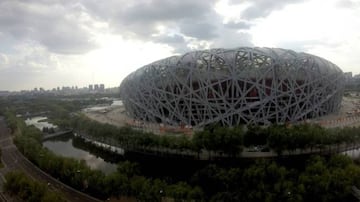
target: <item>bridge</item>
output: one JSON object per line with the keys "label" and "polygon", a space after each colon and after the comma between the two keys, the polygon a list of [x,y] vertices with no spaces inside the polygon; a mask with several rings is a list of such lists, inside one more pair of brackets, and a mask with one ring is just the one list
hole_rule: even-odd
{"label": "bridge", "polygon": [[55,133],[49,134],[44,134],[43,138],[42,136],[42,141],[43,141],[53,138],[58,137],[63,135],[68,134],[73,132],[73,129],[68,129],[66,130],[60,131]]}

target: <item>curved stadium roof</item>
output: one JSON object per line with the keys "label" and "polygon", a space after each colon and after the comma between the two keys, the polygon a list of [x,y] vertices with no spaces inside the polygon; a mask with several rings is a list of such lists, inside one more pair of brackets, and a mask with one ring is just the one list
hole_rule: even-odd
{"label": "curved stadium roof", "polygon": [[196,126],[202,126],[212,123],[220,123],[224,125],[231,125],[255,123],[259,124],[293,122],[324,115],[338,110],[341,102],[344,82],[343,74],[339,67],[328,61],[319,57],[305,53],[298,53],[290,50],[275,48],[254,48],[243,47],[234,49],[213,49],[201,51],[190,52],[180,56],[175,56],[154,62],[137,70],[124,79],[120,87],[120,92],[128,114],[136,119],[170,124],[174,125],[185,124]]}

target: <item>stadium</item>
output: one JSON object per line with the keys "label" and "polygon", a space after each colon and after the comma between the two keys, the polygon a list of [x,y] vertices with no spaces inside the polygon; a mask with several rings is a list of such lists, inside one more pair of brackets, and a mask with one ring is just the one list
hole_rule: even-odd
{"label": "stadium", "polygon": [[190,52],[179,56],[174,56],[157,61],[140,68],[126,77],[120,85],[120,93],[128,116],[136,120],[179,126],[187,125],[195,127],[201,127],[211,124],[220,124],[226,126],[231,126],[241,124],[255,124],[266,125],[272,123],[292,123],[322,116],[338,111],[340,107],[344,88],[344,76],[340,68],[325,59],[306,53],[298,53],[291,50],[276,48],[257,48],[241,47],[233,49],[214,49]]}

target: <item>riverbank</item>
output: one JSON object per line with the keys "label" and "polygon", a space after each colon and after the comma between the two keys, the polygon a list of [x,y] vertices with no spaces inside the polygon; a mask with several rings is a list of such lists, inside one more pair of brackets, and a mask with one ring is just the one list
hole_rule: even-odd
{"label": "riverbank", "polygon": [[51,190],[61,192],[67,201],[73,201],[75,200],[79,202],[92,202],[99,202],[101,201],[78,191],[59,181],[54,178],[40,169],[31,162],[20,153],[15,145],[13,144],[11,135],[8,130],[4,121],[4,117],[0,117],[0,140],[2,151],[2,160],[5,166],[4,168],[0,169],[2,185],[4,181],[4,175],[10,171],[17,170],[23,171],[24,173],[32,178],[50,185]]}

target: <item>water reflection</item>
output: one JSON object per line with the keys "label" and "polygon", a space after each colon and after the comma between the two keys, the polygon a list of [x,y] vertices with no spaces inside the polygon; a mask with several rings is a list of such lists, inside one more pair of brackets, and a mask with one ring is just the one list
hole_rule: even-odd
{"label": "water reflection", "polygon": [[[90,168],[100,170],[106,174],[112,173],[112,172],[116,171],[117,166],[114,164],[106,162],[105,160],[90,153],[82,149],[74,147],[73,140],[73,135],[66,135],[50,140],[44,141],[42,145],[55,153],[55,154],[60,155],[66,157],[71,157],[80,160],[85,160],[86,163]],[[26,125],[33,125],[37,128],[41,130],[45,127],[52,128],[50,127],[57,128],[57,126],[53,124],[46,122],[47,117],[41,116],[30,118],[25,120]]]}
{"label": "water reflection", "polygon": [[105,160],[90,153],[81,149],[75,148],[73,142],[73,138],[74,137],[70,136],[67,141],[61,140],[63,141],[55,140],[50,140],[43,142],[43,146],[54,152],[55,154],[67,157],[71,157],[80,160],[85,160],[87,165],[91,168],[94,169],[100,170],[106,174],[108,174],[116,171],[117,166],[114,164],[105,161]]}
{"label": "water reflection", "polygon": [[110,105],[104,104],[106,105],[102,104],[98,105],[89,107],[83,109],[83,111],[88,112],[93,112],[100,111],[104,112],[108,110],[110,110],[115,107],[119,107],[124,105],[123,104],[122,100],[113,100],[112,104]]}
{"label": "water reflection", "polygon": [[360,156],[360,147],[359,149],[355,149],[343,152],[341,153],[344,154],[350,157],[355,160],[356,158],[357,160]]}
{"label": "water reflection", "polygon": [[123,104],[122,100],[113,100],[113,104],[112,102],[111,106],[123,106]]}

